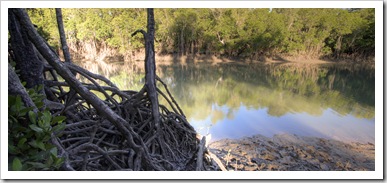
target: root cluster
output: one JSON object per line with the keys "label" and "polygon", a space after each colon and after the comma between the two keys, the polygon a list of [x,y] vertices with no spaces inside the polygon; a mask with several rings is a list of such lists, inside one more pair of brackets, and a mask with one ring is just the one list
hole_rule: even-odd
{"label": "root cluster", "polygon": [[[64,63],[56,53],[39,34],[33,25],[24,9],[13,9],[8,12],[17,24],[11,31],[16,39],[18,35],[27,43],[29,47],[21,47],[16,40],[13,46],[15,53],[24,54],[25,58],[35,57],[38,63],[34,65],[26,59],[15,57],[15,59],[31,68],[37,65],[44,64],[44,73],[39,69],[30,77],[39,76],[30,80],[42,80],[44,87],[44,93],[48,98],[43,102],[53,116],[61,115],[66,117],[66,128],[59,134],[51,134],[51,141],[58,149],[58,154],[65,158],[62,170],[132,170],[136,171],[143,170],[207,170],[216,169],[216,164],[211,164],[211,158],[205,146],[205,138],[199,140],[194,129],[187,121],[182,111],[170,93],[166,85],[155,75],[154,38],[154,24],[153,9],[148,9],[148,33],[141,31],[146,41],[146,83],[140,91],[122,91],[110,81],[104,77],[90,72],[78,66],[72,64],[64,35],[62,17],[60,8],[56,10],[63,52],[66,56]],[[168,102],[168,107],[158,104],[158,95]],[[82,83],[76,78],[77,75],[85,78],[86,82]],[[156,86],[156,82],[160,82],[164,89],[162,90]],[[59,75],[65,82],[58,80]],[[97,97],[97,92],[103,96]],[[25,49],[30,50],[27,55]],[[44,75],[44,80],[40,76]]]}
{"label": "root cluster", "polygon": [[[204,159],[205,148],[199,151],[201,146],[195,130],[187,121],[182,111],[170,93],[166,85],[157,77],[157,81],[164,85],[165,94],[161,89],[157,89],[159,96],[164,98],[169,105],[169,109],[163,105],[159,105],[160,111],[160,126],[156,127],[153,121],[151,110],[151,104],[148,98],[145,86],[139,92],[131,91],[121,91],[112,83],[102,76],[91,73],[75,65],[66,63],[72,72],[80,75],[88,79],[90,84],[82,83],[85,87],[92,91],[101,93],[105,96],[104,103],[125,120],[125,127],[133,130],[134,143],[139,146],[131,147],[119,129],[103,116],[99,114],[89,103],[72,90],[66,91],[67,83],[58,81],[57,77],[52,68],[46,67],[51,77],[46,77],[45,84],[50,107],[54,115],[66,115],[66,128],[55,141],[66,158],[65,169],[74,170],[205,170],[216,169],[210,165],[208,157],[200,166],[197,162],[199,152]],[[104,81],[106,85],[102,86],[96,80]]]}

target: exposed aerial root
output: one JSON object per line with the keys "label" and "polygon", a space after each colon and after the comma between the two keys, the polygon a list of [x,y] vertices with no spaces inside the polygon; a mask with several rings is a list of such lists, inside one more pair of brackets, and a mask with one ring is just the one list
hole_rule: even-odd
{"label": "exposed aerial root", "polygon": [[[81,170],[200,170],[211,169],[210,163],[205,161],[204,153],[206,150],[202,142],[197,139],[196,132],[186,119],[164,83],[167,94],[158,89],[159,96],[165,99],[170,106],[167,107],[163,105],[159,105],[161,121],[160,129],[156,129],[151,112],[151,104],[147,96],[147,90],[145,87],[138,92],[130,91],[122,91],[114,86],[100,86],[95,80],[99,77],[84,72],[82,73],[92,84],[83,84],[91,91],[104,93],[104,103],[110,107],[114,112],[122,117],[126,122],[124,125],[133,129],[132,135],[140,139],[144,143],[136,142],[145,151],[138,151],[134,148],[129,146],[126,139],[122,133],[111,122],[101,115],[86,101],[81,97],[76,94],[72,97],[73,103],[71,106],[67,106],[68,97],[69,93],[62,87],[68,87],[67,83],[57,81],[54,79],[45,81],[46,86],[53,94],[50,100],[62,105],[62,109],[52,109],[53,113],[65,115],[67,119],[66,129],[60,134],[56,134],[59,136],[56,143],[61,145],[62,149],[67,158],[66,165],[68,169]],[[151,158],[147,160],[155,166],[150,167],[143,163],[145,158]],[[69,67],[72,72],[83,72],[77,69],[71,69],[77,67]],[[57,78],[54,74],[51,78]],[[170,107],[174,111],[169,111]],[[147,156],[143,155],[147,152]],[[159,78],[158,81],[162,82]]]}

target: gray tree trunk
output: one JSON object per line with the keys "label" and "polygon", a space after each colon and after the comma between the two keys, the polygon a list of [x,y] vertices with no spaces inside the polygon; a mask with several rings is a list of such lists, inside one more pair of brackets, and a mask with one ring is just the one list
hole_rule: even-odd
{"label": "gray tree trunk", "polygon": [[13,95],[17,96],[17,95],[21,96],[21,98],[26,107],[31,107],[35,108],[32,110],[37,113],[37,109],[34,103],[23,86],[22,85],[17,75],[14,70],[10,64],[8,64],[8,95]]}
{"label": "gray tree trunk", "polygon": [[62,12],[60,8],[56,8],[55,11],[56,11],[56,15],[58,27],[60,38],[61,43],[64,56],[65,60],[65,62],[72,62],[68,46],[67,45],[65,33],[64,28],[62,17]]}
{"label": "gray tree trunk", "polygon": [[148,19],[147,28],[146,49],[145,70],[146,74],[145,78],[147,82],[145,84],[147,88],[147,93],[152,105],[152,112],[156,128],[159,129],[160,117],[159,106],[157,90],[156,85],[156,72],[155,74],[156,69],[155,62],[154,41],[154,34],[155,30],[154,25],[155,27],[154,14],[153,9],[147,9],[147,17],[148,15],[147,21]]}
{"label": "gray tree trunk", "polygon": [[[20,79],[26,82],[26,88],[32,88],[35,86],[43,84],[43,63],[39,59],[36,53],[32,44],[28,38],[27,31],[20,26],[19,18],[14,14],[13,9],[8,10],[9,21],[8,30],[9,28],[11,48],[14,56],[13,60],[16,62],[16,69],[20,70]],[[33,26],[32,29],[36,29]],[[44,90],[40,91],[43,92]]]}

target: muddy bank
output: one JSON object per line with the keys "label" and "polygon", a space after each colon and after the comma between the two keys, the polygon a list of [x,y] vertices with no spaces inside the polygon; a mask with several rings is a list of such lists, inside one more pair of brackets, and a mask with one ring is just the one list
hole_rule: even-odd
{"label": "muddy bank", "polygon": [[370,143],[362,144],[353,142],[349,143],[313,137],[302,137],[294,135],[284,134],[272,136],[274,138],[269,138],[259,135],[248,137],[241,139],[224,139],[219,141],[213,142],[209,144],[209,149],[213,154],[217,155],[228,170],[247,171],[302,171],[375,171],[375,145]]}
{"label": "muddy bank", "polygon": [[[309,58],[301,59],[301,57],[282,57],[278,56],[270,57],[265,57],[263,56],[255,59],[243,57],[232,57],[212,55],[199,55],[192,54],[188,55],[181,56],[177,55],[156,55],[156,61],[163,63],[183,63],[181,64],[190,63],[206,63],[206,62],[214,64],[225,63],[293,63],[316,64],[320,64],[333,63],[332,61],[328,61],[319,59],[311,59]],[[136,57],[136,59],[141,61],[144,59]]]}

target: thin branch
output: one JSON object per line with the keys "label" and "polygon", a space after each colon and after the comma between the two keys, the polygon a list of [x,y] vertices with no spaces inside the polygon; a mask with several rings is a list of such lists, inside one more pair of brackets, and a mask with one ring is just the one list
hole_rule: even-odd
{"label": "thin branch", "polygon": [[138,33],[142,33],[142,34],[145,40],[147,36],[147,34],[144,30],[140,29],[138,30],[136,30],[133,34],[132,32],[131,37],[133,37]]}
{"label": "thin branch", "polygon": [[173,103],[175,104],[179,111],[182,116],[186,117],[183,112],[174,98],[171,94],[167,87],[167,86],[157,75],[156,79],[163,85],[169,96],[172,100]]}
{"label": "thin branch", "polygon": [[108,85],[115,88],[119,88],[117,86],[105,77],[101,75],[92,73],[89,71],[79,66],[72,64],[65,63],[63,64],[67,66],[67,67],[73,71],[76,71],[80,73],[81,72],[95,79],[98,79],[105,82]]}
{"label": "thin branch", "polygon": [[65,60],[65,62],[67,62],[72,63],[71,58],[67,44],[64,28],[62,17],[62,12],[60,8],[55,8],[56,14],[57,22],[60,38],[61,43],[64,56]]}

